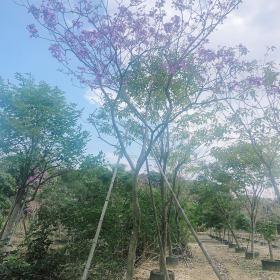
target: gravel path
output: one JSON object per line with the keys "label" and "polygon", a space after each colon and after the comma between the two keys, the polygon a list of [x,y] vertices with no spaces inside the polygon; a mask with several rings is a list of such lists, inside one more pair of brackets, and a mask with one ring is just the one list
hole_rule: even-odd
{"label": "gravel path", "polygon": [[[261,259],[268,258],[268,250],[266,246],[261,246],[256,244],[256,249],[260,254],[259,258],[252,260],[245,259],[244,253],[235,253],[233,249],[229,249],[228,246],[224,245],[217,241],[212,239],[205,234],[200,234],[200,239],[204,244],[209,254],[214,260],[225,280],[280,280],[280,272],[272,272],[262,271],[261,264]],[[175,272],[175,280],[217,280],[217,278],[201,251],[198,245],[194,243],[190,243],[193,256],[187,263],[181,260],[179,265],[175,267],[168,267]],[[148,280],[150,272],[153,269],[158,268],[158,263],[153,260],[148,260],[141,265],[136,271],[134,279],[137,280]],[[275,250],[275,258],[280,260],[280,250]]]}

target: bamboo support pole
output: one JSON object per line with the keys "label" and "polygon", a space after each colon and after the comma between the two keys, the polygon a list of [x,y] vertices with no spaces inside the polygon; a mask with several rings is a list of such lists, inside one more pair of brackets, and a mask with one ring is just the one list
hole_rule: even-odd
{"label": "bamboo support pole", "polygon": [[102,226],[104,218],[108,205],[113,187],[117,172],[122,155],[120,154],[117,161],[113,174],[110,185],[104,204],[102,211],[97,228],[92,244],[91,248],[87,261],[83,274],[82,278],[80,279],[85,280],[87,280],[88,276],[88,274],[91,264],[94,254],[95,250],[98,240],[99,236]]}

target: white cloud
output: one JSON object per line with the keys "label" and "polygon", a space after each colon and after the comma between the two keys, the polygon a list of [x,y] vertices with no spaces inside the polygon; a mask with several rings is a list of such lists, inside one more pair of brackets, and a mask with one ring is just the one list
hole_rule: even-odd
{"label": "white cloud", "polygon": [[104,102],[103,96],[100,90],[98,90],[100,89],[92,90],[89,88],[87,88],[84,96],[91,104],[95,104],[101,106],[105,103]]}
{"label": "white cloud", "polygon": [[[105,156],[109,163],[114,165],[116,164],[118,159],[118,155],[113,154],[115,153],[109,152],[105,152]],[[126,166],[126,170],[130,170],[129,165],[125,157],[122,157],[120,161],[120,164],[122,164]]]}
{"label": "white cloud", "polygon": [[279,18],[280,14],[280,0],[246,0],[239,7],[239,9],[232,12],[225,21],[223,25],[219,26],[215,32],[210,37],[211,45],[216,46],[220,45],[235,46],[241,43],[248,47],[250,51],[250,58],[263,59],[266,52],[266,48],[269,46],[276,46],[278,50],[271,59],[275,59],[280,63],[280,22]]}

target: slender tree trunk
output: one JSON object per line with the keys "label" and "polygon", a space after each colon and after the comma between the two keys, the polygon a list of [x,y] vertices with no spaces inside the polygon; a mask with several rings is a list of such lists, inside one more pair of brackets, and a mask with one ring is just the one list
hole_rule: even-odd
{"label": "slender tree trunk", "polygon": [[150,175],[149,169],[148,160],[146,160],[146,167],[148,175],[149,186],[152,203],[154,216],[156,227],[156,229],[159,241],[160,252],[160,256],[162,259],[161,261],[163,265],[163,270],[165,278],[164,280],[169,280],[168,269],[167,271],[165,255],[163,251],[164,249],[161,236],[160,228],[157,215],[153,192],[152,190],[152,186],[149,175]]}
{"label": "slender tree trunk", "polygon": [[26,239],[27,234],[27,230],[25,220],[25,218],[23,218],[22,221],[24,231],[25,237]]}
{"label": "slender tree trunk", "polygon": [[254,256],[254,239],[255,225],[253,218],[251,220],[251,251],[253,254],[253,258]]}
{"label": "slender tree trunk", "polygon": [[[160,185],[161,197],[161,226],[162,242],[163,250],[160,252],[163,254],[160,259],[160,272],[164,272],[166,264],[166,251],[167,247],[168,231],[168,210],[167,191],[165,181],[163,176],[161,175]],[[163,169],[164,174],[167,166],[167,162],[169,153],[169,144],[168,131],[167,129],[167,133],[162,135],[160,140],[160,151]]]}
{"label": "slender tree trunk", "polygon": [[274,189],[275,194],[277,198],[277,201],[280,202],[280,193],[278,187],[278,186],[275,179],[273,174],[271,168],[268,168],[269,175],[272,185]]}
{"label": "slender tree trunk", "polygon": [[238,248],[240,248],[240,245],[238,239],[235,234],[230,225],[230,228],[229,228],[235,241]]}
{"label": "slender tree trunk", "polygon": [[24,204],[22,204],[22,206],[16,218],[13,229],[9,238],[8,244],[7,244],[5,249],[5,253],[7,253],[12,245],[17,229],[17,228],[22,216],[24,207]]}
{"label": "slender tree trunk", "polygon": [[251,238],[252,238],[251,243],[251,250],[253,254],[254,252],[254,231],[252,231]]}
{"label": "slender tree trunk", "polygon": [[136,252],[139,234],[140,228],[141,215],[137,191],[137,182],[139,171],[135,172],[133,180],[132,191],[132,198],[133,218],[133,226],[129,247],[128,258],[127,267],[126,280],[133,280],[134,266],[136,256]]}
{"label": "slender tree trunk", "polygon": [[267,240],[269,249],[270,259],[272,261],[274,261],[273,252],[272,247],[271,240]]}
{"label": "slender tree trunk", "polygon": [[170,257],[172,254],[172,246],[171,233],[171,229],[169,223],[168,226],[168,253]]}
{"label": "slender tree trunk", "polygon": [[0,238],[1,244],[5,244],[5,241],[7,241],[9,237],[12,233],[17,219],[18,215],[21,210],[22,204],[24,200],[24,192],[25,191],[19,190],[16,196],[16,197],[15,201],[3,228],[2,229]]}
{"label": "slender tree trunk", "polygon": [[[181,240],[181,233],[179,221],[179,212],[178,208],[175,207],[175,221],[177,233],[177,240],[180,244]],[[179,184],[178,187],[177,193],[177,197],[179,197],[181,189],[181,184]]]}
{"label": "slender tree trunk", "polygon": [[161,253],[162,254],[163,254],[160,259],[160,269],[162,273],[164,270],[166,254],[167,242],[167,231],[166,212],[166,207],[164,204],[162,207],[162,214],[161,229],[161,233],[162,245],[163,249]]}
{"label": "slender tree trunk", "polygon": [[160,259],[160,271],[162,272],[164,271],[166,255],[167,241],[167,213],[166,196],[166,192],[164,182],[164,180],[163,179],[161,187],[162,191],[162,198],[161,196],[162,202],[162,209],[161,231],[161,236],[163,249],[161,253],[163,254]]}
{"label": "slender tree trunk", "polygon": [[176,209],[175,216],[175,220],[177,235],[177,241],[180,242],[181,233],[180,232],[179,217],[179,212],[177,208]]}

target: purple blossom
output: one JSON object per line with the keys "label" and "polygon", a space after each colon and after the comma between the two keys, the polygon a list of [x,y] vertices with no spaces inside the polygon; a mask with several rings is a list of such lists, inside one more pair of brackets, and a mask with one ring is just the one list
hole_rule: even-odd
{"label": "purple blossom", "polygon": [[144,184],[148,182],[148,178],[146,177],[144,178],[141,180],[140,179],[140,184]]}
{"label": "purple blossom", "polygon": [[173,65],[169,67],[169,72],[174,75],[175,75],[178,69],[177,65]]}
{"label": "purple blossom", "polygon": [[251,76],[247,78],[247,81],[249,85],[253,85],[260,86],[262,83],[262,79],[261,77],[257,77]]}
{"label": "purple blossom", "polygon": [[206,61],[211,61],[215,59],[216,59],[216,55],[213,51],[206,49],[202,49],[204,48],[200,49],[199,48],[198,55],[202,57],[204,57],[202,58],[208,60]]}
{"label": "purple blossom", "polygon": [[165,23],[164,25],[164,29],[166,33],[168,33],[172,32],[172,30],[173,24],[171,23]]}
{"label": "purple blossom", "polygon": [[83,23],[81,21],[77,20],[72,20],[73,27],[74,26],[78,28],[76,29],[80,29],[83,25]]}
{"label": "purple blossom", "polygon": [[30,13],[35,17],[33,18],[38,19],[40,15],[40,9],[39,9],[33,4],[29,7],[28,12]]}
{"label": "purple blossom", "polygon": [[249,51],[248,50],[244,45],[240,44],[238,45],[239,51],[241,54],[242,55],[246,55]]}
{"label": "purple blossom", "polygon": [[162,8],[164,6],[165,2],[165,0],[158,0],[157,2],[156,0],[155,7],[160,8]]}
{"label": "purple blossom", "polygon": [[42,12],[43,14],[45,24],[49,27],[54,28],[56,25],[57,24],[56,15],[49,10],[51,9],[45,8],[44,8]]}
{"label": "purple blossom", "polygon": [[[185,11],[193,8],[188,6],[184,0],[172,0],[172,8],[177,10],[176,14],[167,22],[164,10],[165,0],[156,0],[150,11],[141,9],[143,2],[139,0],[131,0],[118,5],[113,13],[108,14],[95,4],[91,5],[89,0],[76,0],[76,4],[69,5],[63,0],[41,0],[42,5],[38,9],[33,5],[29,6],[29,11],[54,37],[57,42],[49,47],[51,54],[61,62],[65,62],[69,54],[73,53],[76,59],[83,62],[83,68],[71,64],[71,57],[68,61],[69,68],[76,67],[68,73],[75,75],[80,82],[88,85],[91,89],[97,88],[101,85],[115,85],[119,82],[116,76],[119,72],[115,69],[123,71],[130,59],[129,55],[136,57],[142,52],[143,59],[157,64],[164,74],[169,73],[176,75],[179,71],[191,71],[196,67],[206,72],[201,80],[207,78],[207,68],[220,70],[232,64],[238,71],[238,62],[235,58],[235,50],[223,48],[218,54],[205,48],[206,38],[200,43],[196,36],[196,24],[207,24],[202,28],[209,28],[205,18],[205,13],[195,15],[188,21],[180,17],[178,10]],[[168,64],[164,61],[153,60],[158,54],[155,47],[165,48]],[[216,18],[220,17],[218,11],[228,10],[227,5],[209,9],[209,17]],[[182,60],[183,54],[196,39],[199,45],[186,60]],[[177,47],[179,51],[174,53],[174,40],[176,36],[180,36],[179,31],[182,32],[182,39]],[[39,37],[38,32],[33,24],[28,29],[32,37]],[[131,69],[125,72],[127,80],[133,79],[134,75]],[[64,22],[62,18],[66,15],[73,25]],[[245,53],[246,49],[240,45],[238,54]],[[140,7],[132,7],[132,2]],[[71,52],[63,51],[71,48]],[[229,2],[226,0],[221,0],[221,2]],[[248,81],[243,82],[248,86]],[[86,26],[82,28],[84,22]],[[192,57],[193,61],[189,62]]]}
{"label": "purple blossom", "polygon": [[49,49],[53,57],[55,57],[58,61],[62,62],[63,61],[61,48],[60,47],[58,44],[54,44],[50,46]]}
{"label": "purple blossom", "polygon": [[38,38],[39,36],[38,30],[36,28],[35,24],[29,24],[27,27],[28,32],[29,30],[30,36],[31,37]]}
{"label": "purple blossom", "polygon": [[59,0],[49,0],[50,4],[54,10],[62,12],[66,11],[65,10],[65,9],[61,1]]}

